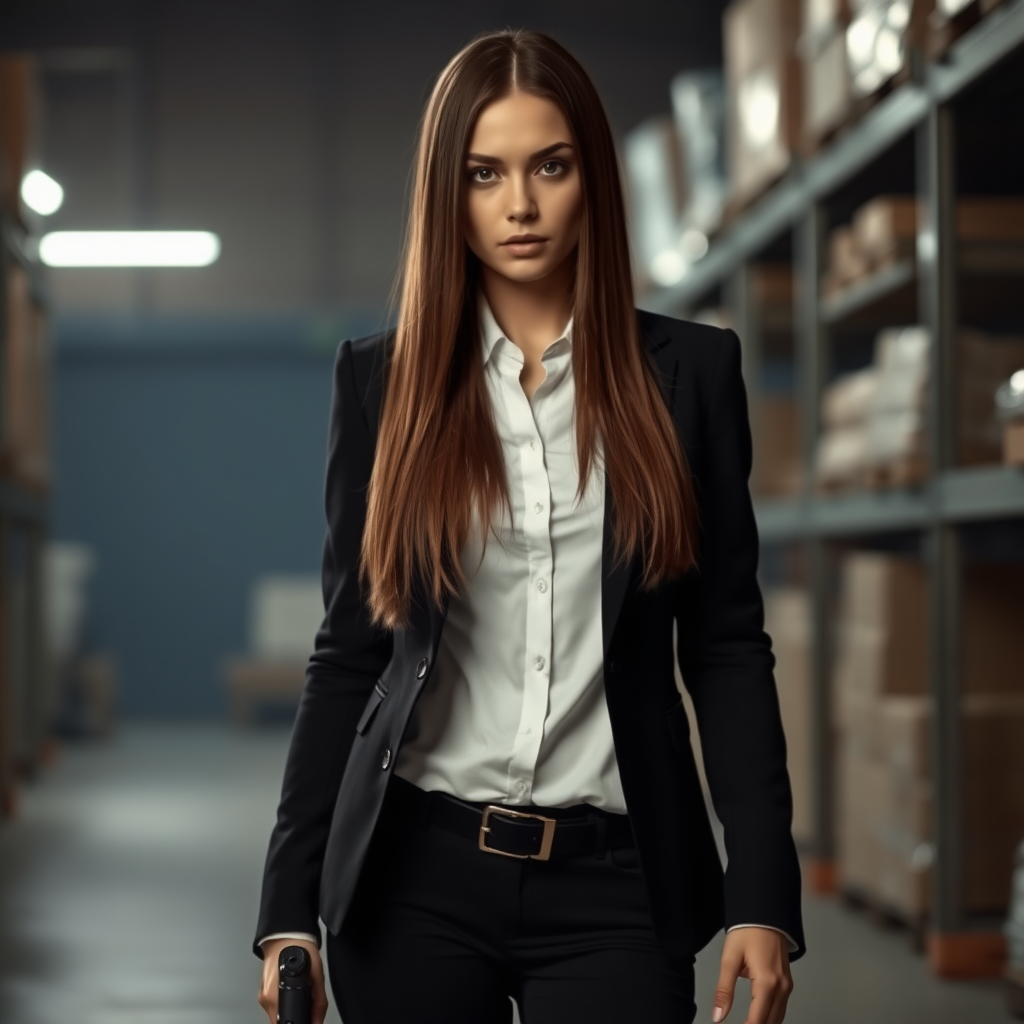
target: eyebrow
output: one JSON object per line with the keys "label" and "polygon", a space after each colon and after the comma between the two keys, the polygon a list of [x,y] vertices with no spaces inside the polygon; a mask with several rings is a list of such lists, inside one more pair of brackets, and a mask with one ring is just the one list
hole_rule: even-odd
{"label": "eyebrow", "polygon": [[[529,156],[528,162],[532,162],[554,153],[564,148],[570,149],[574,148],[568,142],[557,142]],[[469,152],[465,159],[493,165],[504,166],[504,161],[498,157]]]}

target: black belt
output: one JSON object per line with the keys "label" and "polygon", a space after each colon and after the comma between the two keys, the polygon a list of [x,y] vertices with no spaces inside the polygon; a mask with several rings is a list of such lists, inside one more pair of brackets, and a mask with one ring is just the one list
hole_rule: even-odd
{"label": "black belt", "polygon": [[467,802],[440,792],[426,792],[398,776],[393,776],[389,785],[389,801],[399,810],[412,810],[420,820],[476,842],[483,852],[523,859],[547,860],[554,857],[588,856],[601,853],[605,850],[633,847],[635,843],[628,817],[594,808],[579,816],[565,817],[555,810],[546,815],[533,811],[527,812],[500,805]]}

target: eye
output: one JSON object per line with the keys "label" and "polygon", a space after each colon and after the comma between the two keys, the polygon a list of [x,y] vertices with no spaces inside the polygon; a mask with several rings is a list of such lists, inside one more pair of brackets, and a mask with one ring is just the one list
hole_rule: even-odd
{"label": "eye", "polygon": [[566,166],[561,160],[551,160],[542,164],[540,169],[544,176],[556,176],[564,171]]}
{"label": "eye", "polygon": [[469,170],[469,176],[472,182],[487,183],[494,180],[495,174],[494,169],[484,166],[480,166]]}

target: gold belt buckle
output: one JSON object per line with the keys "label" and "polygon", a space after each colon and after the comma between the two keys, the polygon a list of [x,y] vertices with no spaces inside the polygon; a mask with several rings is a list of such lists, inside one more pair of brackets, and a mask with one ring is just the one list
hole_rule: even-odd
{"label": "gold belt buckle", "polygon": [[[479,834],[478,848],[485,852],[520,859],[535,859],[543,861],[549,861],[556,820],[536,814],[513,811],[505,807],[490,805],[484,810]],[[508,817],[539,820],[544,823],[540,851],[536,854],[515,854],[489,847],[486,842],[486,837],[491,831],[489,824],[491,813],[497,813]]]}

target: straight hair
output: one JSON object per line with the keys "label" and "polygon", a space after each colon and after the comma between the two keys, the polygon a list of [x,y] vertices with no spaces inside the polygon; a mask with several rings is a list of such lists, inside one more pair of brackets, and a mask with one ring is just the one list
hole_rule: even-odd
{"label": "straight hair", "polygon": [[584,68],[556,40],[535,31],[506,30],[480,35],[454,57],[438,77],[421,121],[399,290],[399,310],[369,487],[359,575],[373,623],[391,629],[406,628],[416,578],[438,606],[468,583],[459,558],[477,514],[484,546],[492,514],[503,504],[513,519],[504,459],[484,378],[478,319],[479,262],[465,240],[465,156],[478,116],[486,106],[517,91],[549,99],[559,107],[576,137],[584,207],[574,275],[572,364],[576,391],[575,426],[582,498],[597,451],[598,432],[614,504],[614,557],[620,566],[642,551],[641,587],[650,590],[695,564],[697,509],[686,458],[640,335],[635,306],[623,196],[613,138],[601,101]]}

